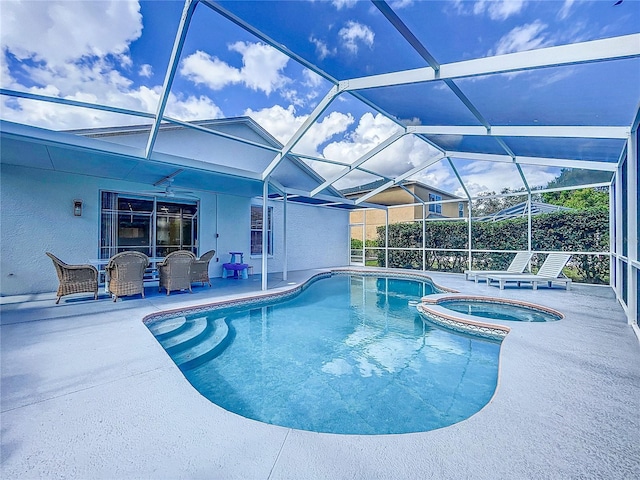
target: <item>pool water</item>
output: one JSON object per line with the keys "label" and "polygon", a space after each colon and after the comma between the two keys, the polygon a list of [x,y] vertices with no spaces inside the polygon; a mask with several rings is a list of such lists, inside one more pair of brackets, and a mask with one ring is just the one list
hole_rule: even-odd
{"label": "pool water", "polygon": [[512,304],[486,301],[464,300],[448,300],[437,303],[440,306],[461,313],[493,319],[502,320],[528,322],[547,322],[560,320],[559,316],[540,310]]}
{"label": "pool water", "polygon": [[337,275],[318,280],[292,299],[268,306],[227,313],[212,311],[207,317],[208,323],[227,324],[231,339],[216,357],[202,364],[182,371],[192,385],[206,397],[223,408],[249,418],[276,425],[304,430],[345,434],[385,434],[427,431],[447,426],[465,419],[477,412],[490,400],[496,387],[500,343],[457,334],[423,322],[416,309],[408,304],[433,291],[433,284],[411,280],[348,275]]}

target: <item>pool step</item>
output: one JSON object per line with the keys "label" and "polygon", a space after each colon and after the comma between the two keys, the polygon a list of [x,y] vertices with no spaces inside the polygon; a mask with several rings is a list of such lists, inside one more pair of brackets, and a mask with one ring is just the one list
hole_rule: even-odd
{"label": "pool step", "polygon": [[199,317],[197,318],[186,320],[186,328],[181,328],[180,331],[159,341],[168,353],[171,354],[187,349],[197,344],[208,335],[208,321],[206,317]]}
{"label": "pool step", "polygon": [[157,321],[148,326],[148,327],[151,332],[159,341],[170,336],[174,335],[183,329],[187,328],[187,322],[186,317],[181,317],[173,318]]}
{"label": "pool step", "polygon": [[201,339],[199,343],[195,345],[191,345],[188,350],[184,350],[177,354],[172,355],[174,362],[183,370],[188,370],[196,367],[217,356],[227,345],[231,339],[230,330],[225,318],[220,318],[213,321],[213,329],[208,329],[206,338]]}

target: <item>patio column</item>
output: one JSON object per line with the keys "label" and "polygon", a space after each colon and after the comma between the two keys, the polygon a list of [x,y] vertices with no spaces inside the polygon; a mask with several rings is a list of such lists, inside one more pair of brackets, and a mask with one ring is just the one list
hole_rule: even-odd
{"label": "patio column", "polygon": [[615,243],[614,247],[616,268],[615,283],[615,288],[616,296],[620,302],[622,299],[622,261],[620,258],[623,253],[622,242],[623,244],[622,225],[623,222],[622,217],[625,213],[622,207],[622,195],[623,191],[621,181],[622,183],[622,162],[620,162],[616,171],[614,190],[615,216],[616,220],[615,227]]}
{"label": "patio column", "polygon": [[637,182],[638,176],[638,157],[637,130],[630,135],[628,142],[626,167],[627,169],[627,211],[622,213],[627,215],[628,233],[628,248],[627,255],[628,261],[627,272],[628,297],[627,302],[627,315],[628,323],[632,325],[638,325],[637,304],[638,306],[638,270],[640,266],[638,262],[638,186]]}
{"label": "patio column", "polygon": [[283,279],[285,282],[288,278],[288,263],[287,240],[287,197],[288,199],[287,193],[283,193],[283,246],[283,252],[284,256],[283,265]]}
{"label": "patio column", "polygon": [[426,271],[426,205],[423,200],[422,205],[422,271]]}
{"label": "patio column", "polygon": [[267,290],[267,283],[268,267],[267,263],[268,251],[268,241],[267,237],[268,233],[268,197],[269,185],[268,180],[263,182],[263,204],[262,227],[262,257],[261,259],[262,263],[261,267],[262,271],[261,286],[262,291]]}
{"label": "patio column", "polygon": [[[532,251],[532,198],[530,190],[528,193],[528,252],[531,253]],[[530,268],[530,262],[529,264],[529,270]]]}
{"label": "patio column", "polygon": [[385,211],[385,268],[389,268],[388,248],[389,246],[389,212],[388,207]]}
{"label": "patio column", "polygon": [[617,261],[615,255],[616,247],[615,249],[616,241],[616,215],[614,191],[615,187],[615,176],[614,176],[609,186],[609,235],[610,243],[609,247],[610,259],[610,279],[609,286],[616,292],[616,277]]}
{"label": "patio column", "polygon": [[468,268],[469,270],[473,269],[472,262],[472,203],[469,197],[468,204]]}

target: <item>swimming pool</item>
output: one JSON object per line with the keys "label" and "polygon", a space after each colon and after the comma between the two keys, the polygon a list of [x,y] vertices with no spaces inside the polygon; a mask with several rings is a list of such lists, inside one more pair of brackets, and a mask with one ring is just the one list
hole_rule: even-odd
{"label": "swimming pool", "polygon": [[194,387],[207,398],[223,408],[249,418],[272,424],[309,431],[345,434],[385,434],[427,431],[454,424],[476,413],[492,398],[497,382],[499,343],[454,333],[424,322],[412,304],[437,290],[431,282],[397,278],[362,276],[351,274],[318,279],[293,298],[258,306],[241,306],[152,322],[148,325]]}

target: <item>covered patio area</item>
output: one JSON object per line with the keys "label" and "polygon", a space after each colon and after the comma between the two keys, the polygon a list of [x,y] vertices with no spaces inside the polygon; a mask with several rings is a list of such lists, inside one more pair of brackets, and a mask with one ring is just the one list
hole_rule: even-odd
{"label": "covered patio area", "polygon": [[[468,478],[483,479],[544,478],[638,478],[640,465],[637,453],[640,400],[640,375],[636,368],[639,346],[610,287],[577,285],[570,291],[557,288],[534,291],[529,288],[501,290],[465,280],[463,275],[430,272],[435,283],[470,294],[487,294],[545,304],[566,314],[562,321],[538,324],[510,322],[511,331],[502,344],[498,388],[490,403],[470,419],[443,429],[417,434],[370,436],[318,434],[259,423],[225,411],[201,396],[189,383],[143,323],[142,317],[160,311],[262,294],[259,276],[248,281],[213,279],[213,287],[196,287],[193,294],[156,295],[151,288],[145,299],[131,297],[115,304],[106,298],[67,297],[56,307],[53,294],[3,298],[1,309],[2,373],[2,474],[8,478],[239,478],[266,479],[291,478]],[[320,270],[290,272],[287,282],[275,275],[268,280],[276,292],[295,287]]]}
{"label": "covered patio area", "polygon": [[[640,478],[640,331],[638,327],[640,279],[638,145],[640,141],[640,11],[636,2],[383,1],[174,1],[18,2],[2,1],[2,71],[0,90],[0,245],[1,477],[6,478],[406,479]],[[374,207],[384,214],[378,271],[391,273],[388,206],[370,203],[376,195],[422,181],[453,195],[416,198],[422,229],[420,263],[411,274],[430,276],[437,284],[465,293],[527,301],[561,311],[566,318],[550,323],[513,322],[501,346],[497,389],[489,404],[467,420],[433,431],[396,435],[336,435],[297,430],[254,421],[222,409],[196,391],[142,321],[150,314],[285,292],[332,268],[367,272],[364,235],[360,267],[350,259],[350,213]],[[573,284],[571,288],[494,288],[426,267],[425,217],[451,208],[464,231],[457,234],[466,267],[474,268],[474,253],[494,252],[473,245],[474,201],[506,195],[519,196],[531,206],[537,195],[584,190],[603,192],[608,225],[600,231],[606,251],[575,251],[561,230],[554,245],[535,245],[531,207],[522,223],[522,243],[501,253],[603,255],[608,285]],[[133,296],[113,302],[106,296],[66,296],[55,306],[56,277],[46,250],[73,264],[107,260],[119,251],[137,250],[154,259],[183,248],[197,254],[216,250],[209,273],[213,286],[168,296],[148,287],[146,299]],[[241,252],[253,274],[239,280],[220,278],[232,252]],[[343,188],[378,185],[358,198],[346,198]],[[598,180],[585,180],[584,172],[598,172]],[[553,183],[566,174],[568,184]]]}

